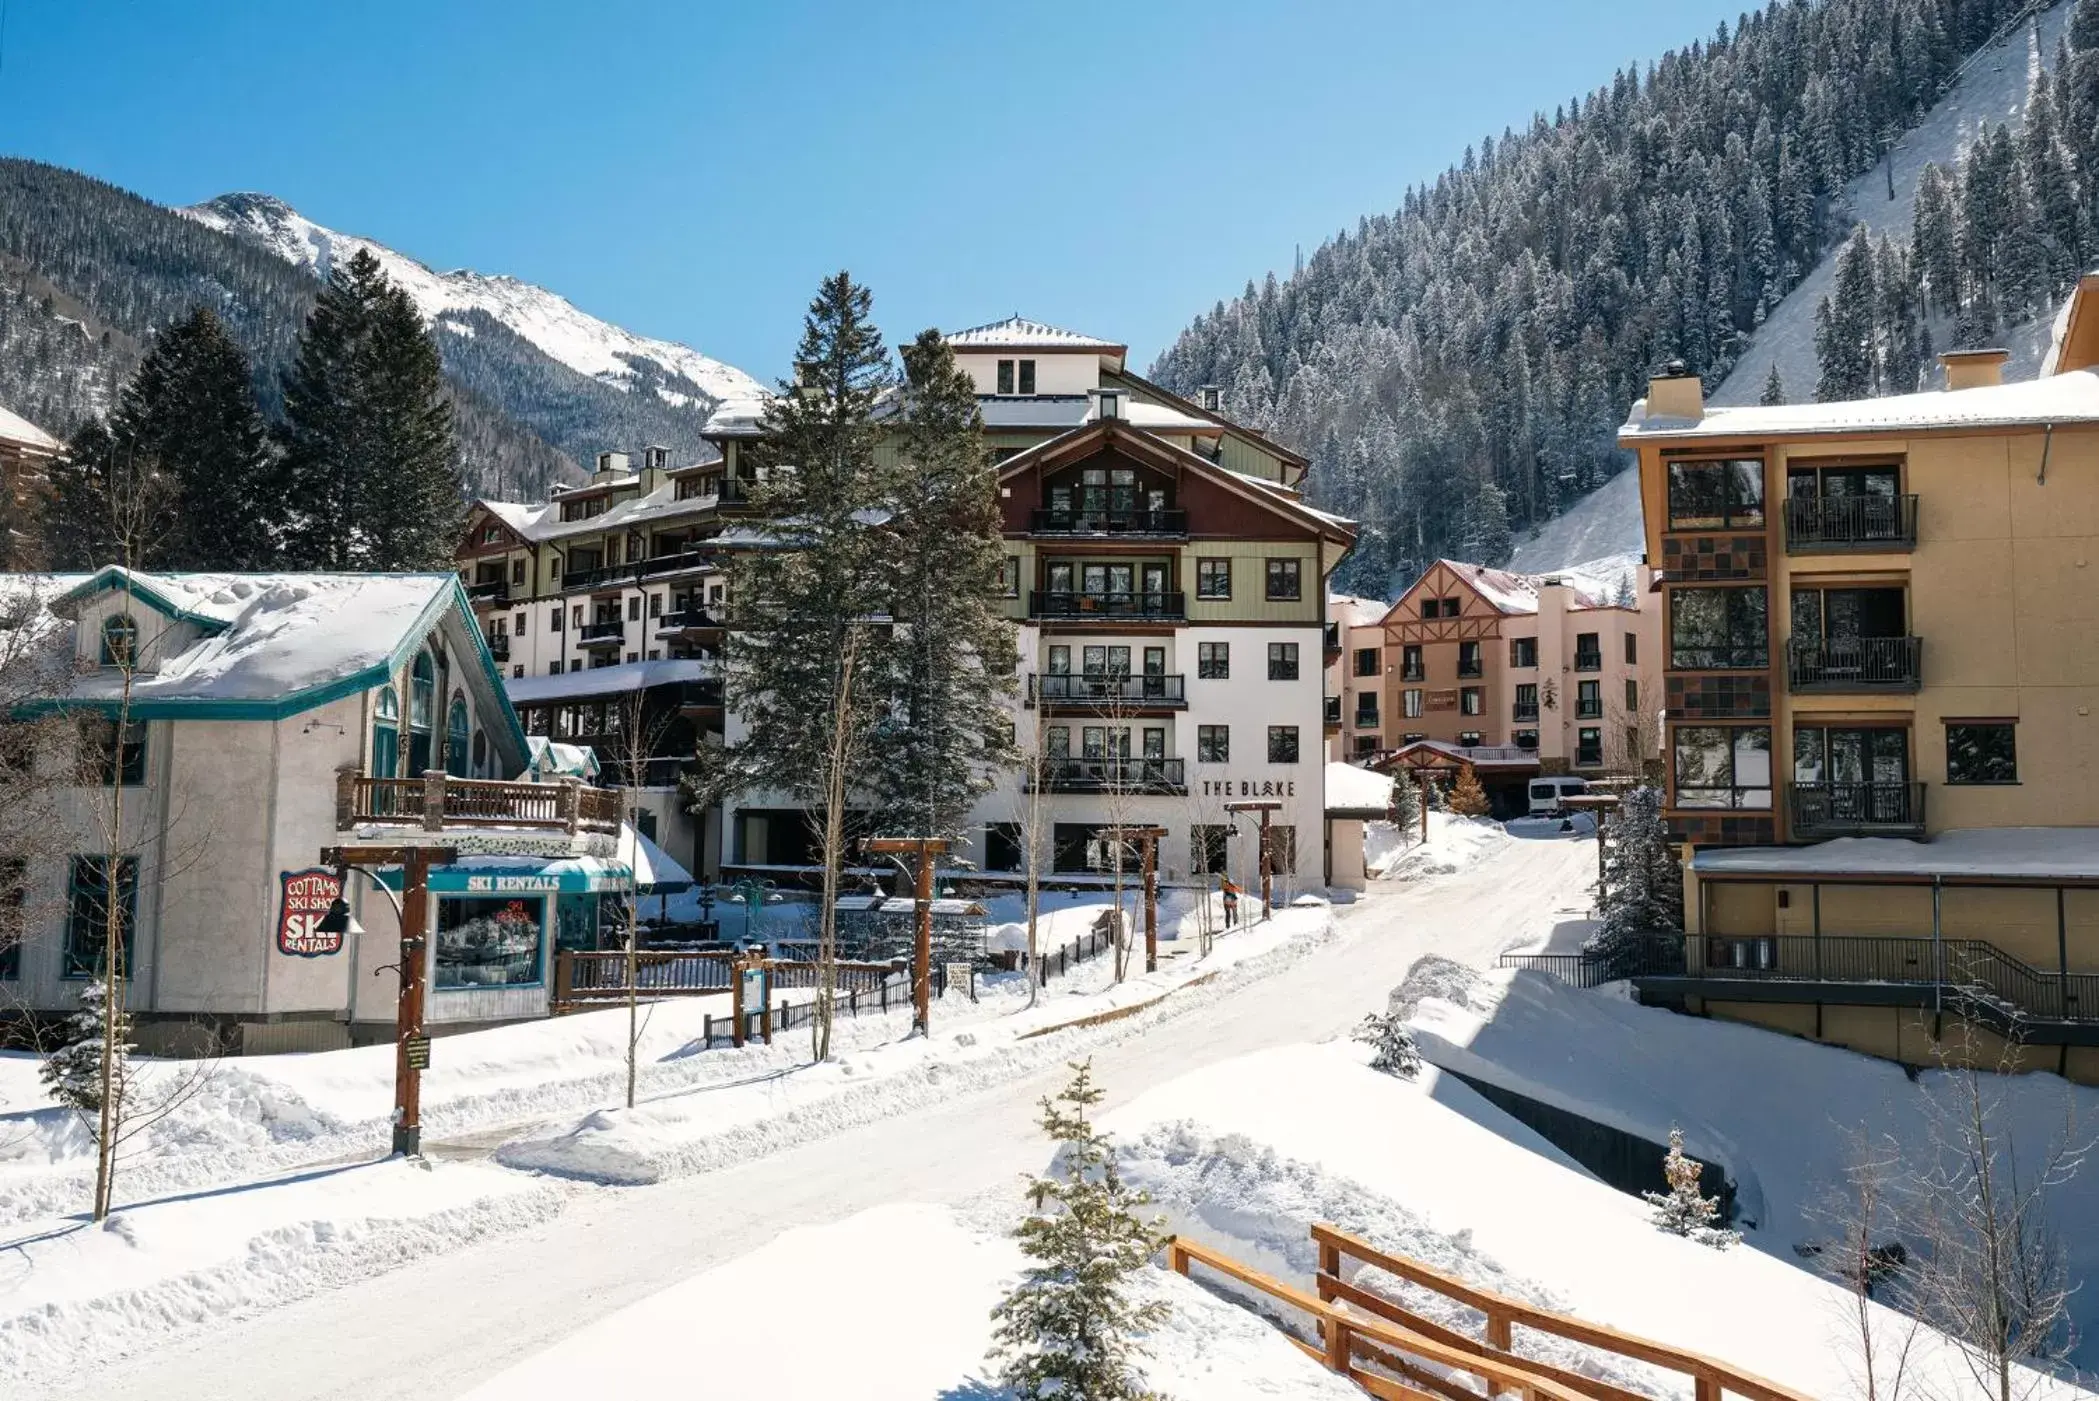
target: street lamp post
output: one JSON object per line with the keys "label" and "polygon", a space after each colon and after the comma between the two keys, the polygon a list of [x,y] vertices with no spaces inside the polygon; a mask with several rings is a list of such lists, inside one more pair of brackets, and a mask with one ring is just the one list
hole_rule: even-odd
{"label": "street lamp post", "polygon": [[1233,814],[1258,813],[1261,894],[1264,920],[1272,919],[1272,857],[1270,835],[1271,815],[1282,807],[1281,802],[1273,800],[1243,800],[1224,803],[1225,810]]}
{"label": "street lamp post", "polygon": [[1109,834],[1114,841],[1134,841],[1139,847],[1143,887],[1145,946],[1145,972],[1156,972],[1158,959],[1157,936],[1157,841],[1167,835],[1167,829],[1159,826],[1113,828]]}
{"label": "street lamp post", "polygon": [[935,865],[938,857],[946,853],[950,845],[947,839],[934,837],[877,837],[868,840],[864,849],[868,854],[890,856],[911,855],[915,857],[914,954],[913,987],[914,1035],[930,1035],[931,950],[932,902]]}

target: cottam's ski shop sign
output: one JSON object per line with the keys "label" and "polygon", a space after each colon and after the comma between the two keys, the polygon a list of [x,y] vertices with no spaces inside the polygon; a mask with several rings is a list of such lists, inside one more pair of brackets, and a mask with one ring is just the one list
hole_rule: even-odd
{"label": "cottam's ski shop sign", "polygon": [[342,884],[334,872],[319,867],[300,871],[281,873],[281,899],[277,942],[280,953],[302,957],[313,957],[336,954],[343,947],[342,933],[323,933],[316,928],[341,893]]}

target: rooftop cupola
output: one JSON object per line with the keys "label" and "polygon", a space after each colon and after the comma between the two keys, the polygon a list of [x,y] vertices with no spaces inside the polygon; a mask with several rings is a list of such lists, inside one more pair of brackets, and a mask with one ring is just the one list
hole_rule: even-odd
{"label": "rooftop cupola", "polygon": [[2001,348],[1945,351],[1938,356],[1944,370],[1946,390],[1953,391],[2003,384],[2003,368],[2009,357],[2009,351]]}

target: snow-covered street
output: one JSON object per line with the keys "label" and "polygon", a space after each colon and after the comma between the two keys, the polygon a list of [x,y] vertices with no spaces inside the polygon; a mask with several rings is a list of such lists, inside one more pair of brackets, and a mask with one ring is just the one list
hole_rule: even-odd
{"label": "snow-covered street", "polygon": [[213,1328],[184,1330],[179,1339],[85,1375],[75,1371],[39,1394],[52,1397],[218,1397],[232,1387],[284,1397],[452,1396],[463,1392],[613,1312],[756,1250],[790,1228],[826,1224],[892,1202],[963,1204],[1040,1167],[1045,1153],[1034,1124],[1035,1102],[1061,1080],[1063,1058],[1090,1052],[1112,1108],[1188,1072],[1258,1049],[1332,1038],[1375,1009],[1424,951],[1484,967],[1505,948],[1542,937],[1560,911],[1584,906],[1596,855],[1591,841],[1469,842],[1462,868],[1379,885],[1365,901],[1341,910],[1335,937],[1297,951],[1279,970],[1186,988],[1158,1010],[1047,1041],[1043,1060],[989,1086],[960,1076],[908,1113],[855,1124],[717,1168],[618,1189],[541,1178],[568,1198],[562,1211],[413,1260],[397,1269]]}

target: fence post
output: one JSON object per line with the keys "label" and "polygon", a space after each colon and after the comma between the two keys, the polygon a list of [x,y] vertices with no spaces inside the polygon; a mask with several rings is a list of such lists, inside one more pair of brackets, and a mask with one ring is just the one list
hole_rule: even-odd
{"label": "fence post", "polygon": [[560,801],[560,811],[562,824],[566,833],[572,837],[577,833],[580,821],[582,785],[574,779],[564,780]]}
{"label": "fence post", "polygon": [[553,1009],[556,1014],[565,1013],[573,991],[573,952],[564,951],[557,954],[556,959]]}
{"label": "fence post", "polygon": [[349,831],[355,824],[358,775],[354,768],[346,768],[337,772],[336,801],[336,827],[338,831]]}
{"label": "fence post", "polygon": [[[1512,1322],[1507,1314],[1489,1310],[1486,1316],[1486,1341],[1489,1347],[1507,1355],[1512,1349]],[[1488,1393],[1490,1397],[1504,1394],[1505,1387],[1489,1378]]]}
{"label": "fence post", "polygon": [[446,791],[446,774],[440,770],[430,770],[423,773],[422,814],[422,824],[425,830],[438,831],[443,829]]}
{"label": "fence post", "polygon": [[1349,1337],[1347,1322],[1337,1314],[1329,1313],[1322,1320],[1324,1336],[1324,1360],[1329,1369],[1346,1375],[1349,1367]]}

